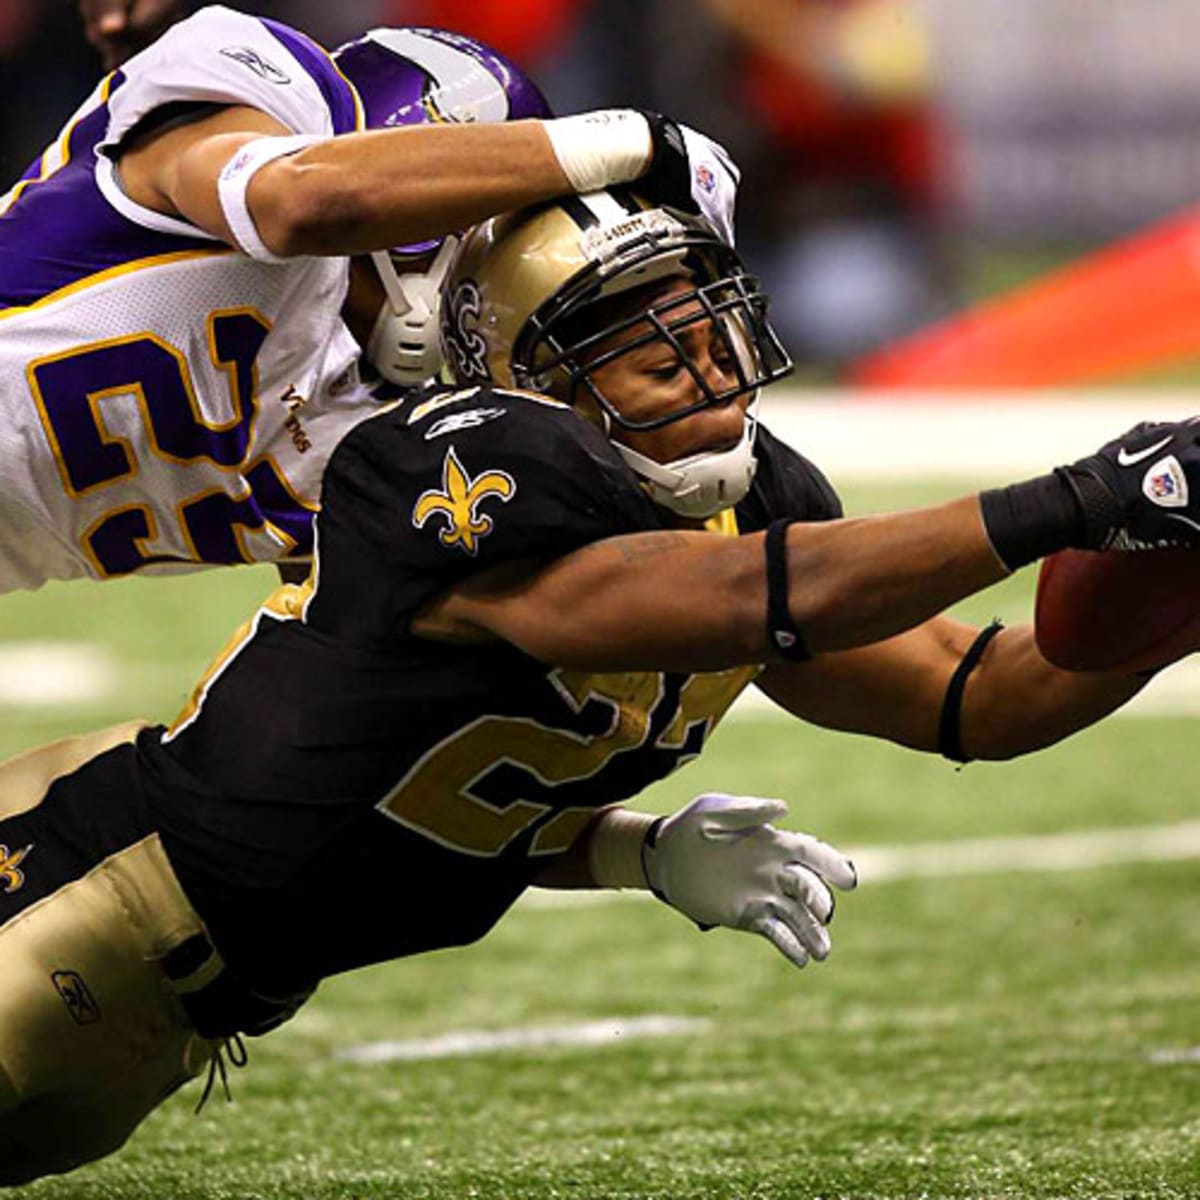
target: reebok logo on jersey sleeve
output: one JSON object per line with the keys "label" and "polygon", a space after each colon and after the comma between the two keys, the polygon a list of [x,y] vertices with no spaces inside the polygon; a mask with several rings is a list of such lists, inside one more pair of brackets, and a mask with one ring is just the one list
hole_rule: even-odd
{"label": "reebok logo on jersey sleeve", "polygon": [[443,518],[444,524],[439,531],[439,541],[447,548],[457,547],[473,557],[477,554],[479,541],[493,531],[492,517],[479,511],[480,504],[494,497],[505,504],[517,493],[516,483],[510,475],[500,470],[485,470],[473,478],[467,473],[452,445],[443,460],[442,490],[428,489],[418,499],[411,514],[414,528],[421,529],[435,516]]}
{"label": "reebok logo on jersey sleeve", "polygon": [[225,47],[218,52],[222,55],[240,63],[248,68],[261,78],[276,85],[287,85],[291,83],[290,77],[282,70],[250,47]]}

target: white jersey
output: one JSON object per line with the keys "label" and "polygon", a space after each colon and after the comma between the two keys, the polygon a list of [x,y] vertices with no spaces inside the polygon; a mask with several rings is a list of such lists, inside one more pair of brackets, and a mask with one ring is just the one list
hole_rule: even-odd
{"label": "white jersey", "polygon": [[342,435],[374,408],[357,375],[358,348],[340,318],[350,269],[346,258],[300,258],[277,264],[253,261],[190,224],[143,209],[123,193],[110,152],[144,119],[169,105],[193,102],[249,105],[270,114],[298,134],[335,135],[362,127],[359,98],[322,49],[294,29],[213,6],[181,23],[102,82],[37,164],[0,202],[0,592],[50,580],[307,556],[324,463]]}

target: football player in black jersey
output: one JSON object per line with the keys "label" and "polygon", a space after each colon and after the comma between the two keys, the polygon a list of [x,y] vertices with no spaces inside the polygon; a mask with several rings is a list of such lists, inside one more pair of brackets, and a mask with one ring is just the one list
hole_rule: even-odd
{"label": "football player in black jersey", "polygon": [[[846,520],[820,471],[757,424],[758,391],[790,365],[765,319],[765,301],[731,249],[700,220],[614,192],[493,219],[468,236],[449,275],[443,333],[457,381],[381,410],[341,440],[325,473],[313,578],[278,590],[235,637],[171,727],[122,728],[30,753],[0,769],[0,1183],[65,1170],[115,1149],[164,1095],[218,1057],[226,1040],[275,1028],[331,973],[483,937],[528,885],[647,888],[696,922],[758,932],[796,964],[827,955],[833,887],[854,886],[853,865],[822,841],[775,828],[783,802],[707,793],[664,820],[619,805],[694,756],[739,691],[755,681],[799,717],[961,757],[1003,757],[1049,743],[1111,710],[1138,690],[1141,679],[1060,673],[1038,656],[1029,629],[977,631],[938,614],[949,603],[1062,546],[1188,537],[1195,507],[1156,508],[1116,444],[1058,473],[920,512]],[[1159,426],[1130,436],[1162,442],[1197,491],[1200,455],[1191,426]]]}

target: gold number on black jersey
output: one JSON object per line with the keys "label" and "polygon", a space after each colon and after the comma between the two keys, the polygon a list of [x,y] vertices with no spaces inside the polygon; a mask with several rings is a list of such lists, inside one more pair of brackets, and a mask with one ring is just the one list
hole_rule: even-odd
{"label": "gold number on black jersey", "polygon": [[[541,791],[564,787],[593,777],[618,754],[645,746],[653,724],[663,730],[654,745],[663,750],[684,749],[689,728],[704,724],[704,736],[757,670],[742,668],[691,677],[680,688],[664,689],[664,675],[648,672],[596,675],[560,669],[550,677],[572,716],[588,718],[586,725],[604,730],[594,735],[550,727],[526,717],[484,716],[461,728],[430,749],[377,806],[396,821],[454,851],[480,857],[498,856],[518,836],[538,825],[529,849],[530,855],[549,855],[567,850],[604,799],[581,805],[558,805],[516,796],[502,806],[476,793],[475,788],[497,769],[507,767],[533,778]],[[668,701],[673,707],[669,714],[658,711]],[[608,719],[597,722],[598,707]],[[672,761],[672,767],[687,760],[682,756]]]}

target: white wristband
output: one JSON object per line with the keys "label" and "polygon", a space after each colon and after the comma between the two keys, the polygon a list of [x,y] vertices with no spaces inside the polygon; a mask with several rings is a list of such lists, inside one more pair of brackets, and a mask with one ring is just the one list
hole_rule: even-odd
{"label": "white wristband", "polygon": [[587,193],[637,178],[648,167],[653,147],[649,124],[643,114],[631,109],[609,109],[542,121],[559,163],[576,193]]}
{"label": "white wristband", "polygon": [[603,812],[592,829],[588,849],[588,867],[595,886],[603,888],[638,888],[648,891],[649,885],[645,872],[642,853],[646,832],[656,819],[653,815],[614,807]]}
{"label": "white wristband", "polygon": [[247,191],[249,184],[260,169],[279,158],[299,151],[317,142],[327,140],[319,135],[293,135],[289,136],[266,136],[246,143],[226,163],[218,178],[218,194],[223,214],[239,249],[255,260],[276,263],[287,262],[287,258],[274,254],[261,239],[247,204]]}

